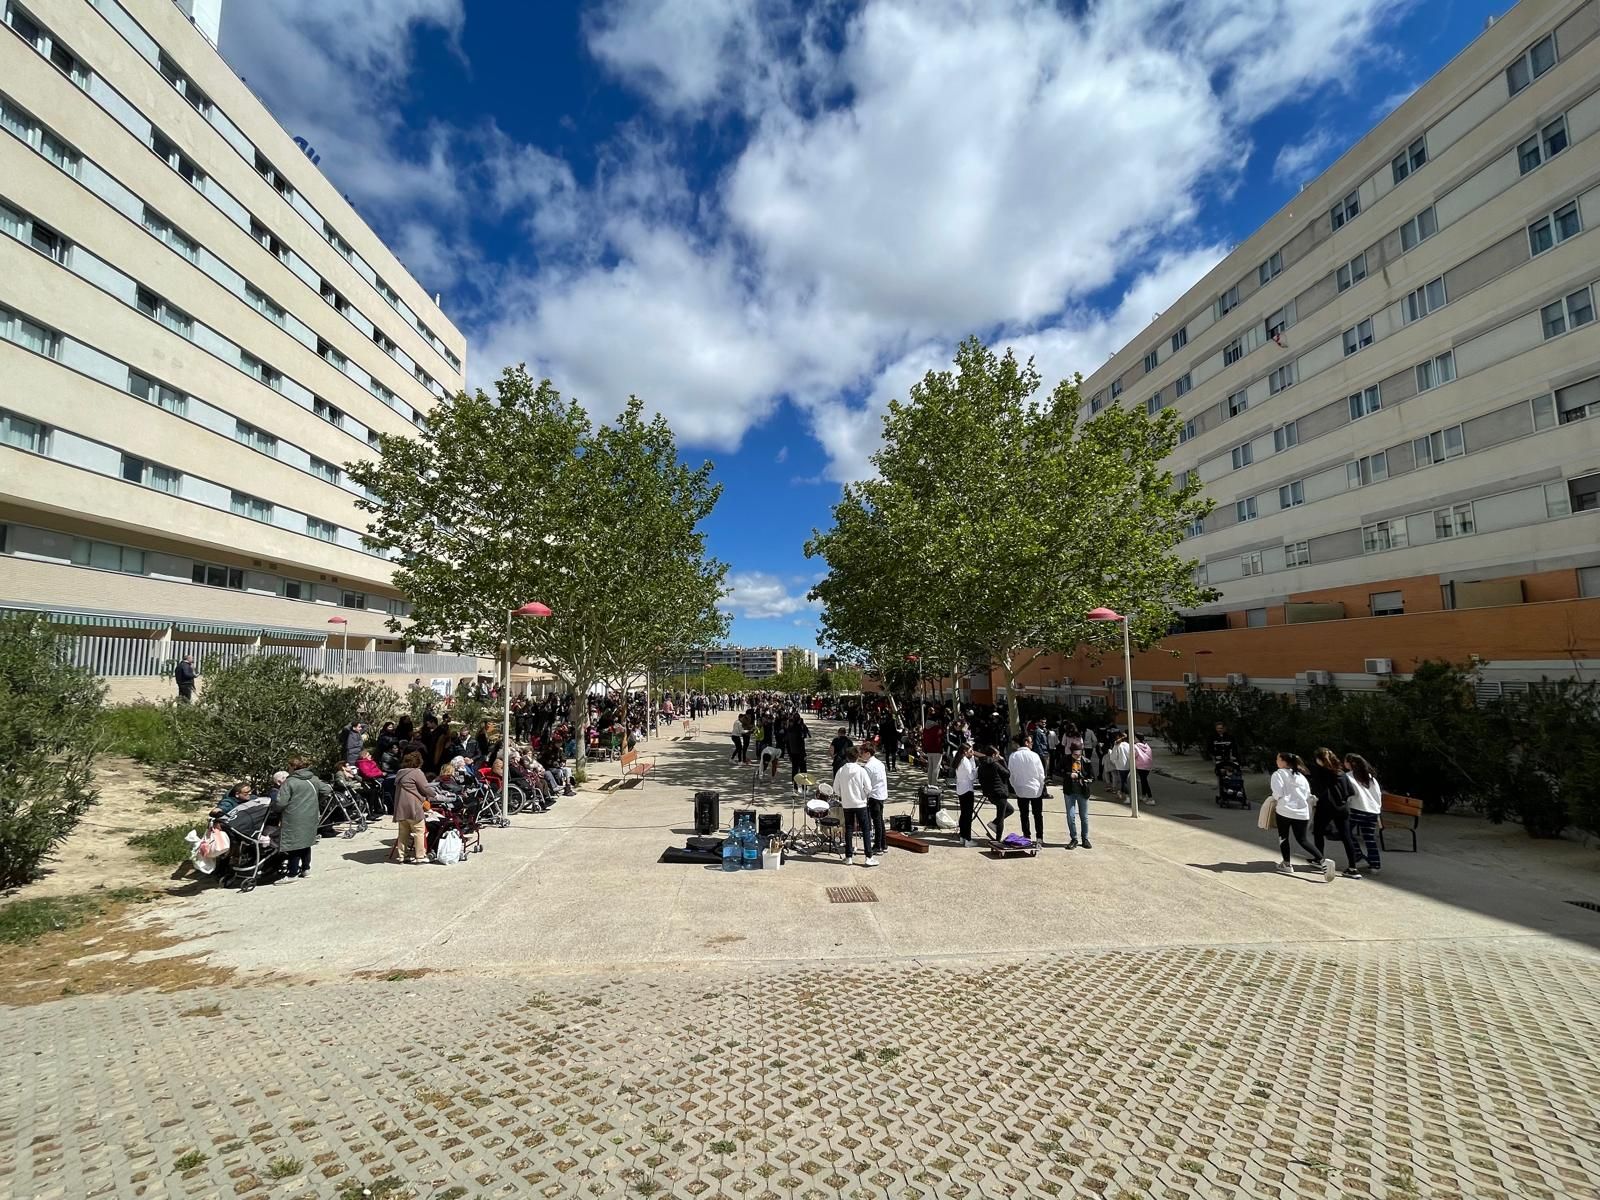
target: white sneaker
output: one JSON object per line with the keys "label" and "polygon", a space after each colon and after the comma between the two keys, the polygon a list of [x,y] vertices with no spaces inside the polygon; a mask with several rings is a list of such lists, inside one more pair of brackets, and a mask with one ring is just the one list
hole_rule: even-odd
{"label": "white sneaker", "polygon": [[1284,863],[1280,862],[1277,867],[1278,873],[1291,874],[1295,873],[1292,865],[1288,863]]}
{"label": "white sneaker", "polygon": [[1324,857],[1321,864],[1321,870],[1325,880],[1331,883],[1335,875],[1336,868],[1331,857]]}
{"label": "white sneaker", "polygon": [[875,857],[870,856],[865,859],[865,866],[870,867],[875,867],[879,865],[879,860]]}
{"label": "white sneaker", "polygon": [[960,844],[963,848],[970,848],[976,843],[971,839],[961,839]]}

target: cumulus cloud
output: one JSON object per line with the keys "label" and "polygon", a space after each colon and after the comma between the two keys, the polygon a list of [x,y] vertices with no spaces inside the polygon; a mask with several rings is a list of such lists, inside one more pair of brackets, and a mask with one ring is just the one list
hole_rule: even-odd
{"label": "cumulus cloud", "polygon": [[1280,148],[1273,165],[1273,179],[1284,186],[1297,188],[1313,179],[1330,159],[1339,142],[1332,131],[1326,128],[1318,128],[1300,142],[1286,144]]}
{"label": "cumulus cloud", "polygon": [[727,590],[718,606],[724,611],[744,619],[771,619],[788,617],[802,610],[814,608],[814,604],[807,600],[805,591],[791,592],[779,576],[761,571],[731,572],[727,579]]}

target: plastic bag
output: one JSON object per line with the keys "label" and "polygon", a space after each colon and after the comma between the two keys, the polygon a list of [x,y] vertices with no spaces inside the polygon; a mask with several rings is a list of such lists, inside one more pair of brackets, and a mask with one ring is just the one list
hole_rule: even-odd
{"label": "plastic bag", "polygon": [[440,838],[436,852],[436,859],[440,864],[451,865],[456,864],[462,861],[464,857],[464,845],[458,832],[452,829],[445,832]]}
{"label": "plastic bag", "polygon": [[940,808],[934,813],[935,825],[939,830],[955,830],[958,826],[957,816],[947,808]]}

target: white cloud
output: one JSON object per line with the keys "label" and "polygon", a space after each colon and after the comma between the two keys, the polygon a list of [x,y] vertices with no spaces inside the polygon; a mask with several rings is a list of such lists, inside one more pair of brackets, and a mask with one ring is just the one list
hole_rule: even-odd
{"label": "white cloud", "polygon": [[1421,81],[1415,81],[1401,89],[1384,97],[1371,111],[1371,118],[1375,121],[1381,121],[1413,95],[1421,85]]}
{"label": "white cloud", "polygon": [[802,610],[816,607],[806,597],[806,592],[790,592],[780,577],[761,571],[731,572],[727,578],[728,589],[719,605],[724,611],[745,619],[770,619],[788,617]]}
{"label": "white cloud", "polygon": [[781,464],[786,462],[789,454],[789,447],[785,445],[780,447],[774,458],[774,463]]}
{"label": "white cloud", "polygon": [[1275,181],[1287,187],[1298,188],[1318,175],[1338,145],[1338,140],[1330,129],[1320,128],[1312,131],[1304,140],[1282,146],[1274,161],[1273,176]]}

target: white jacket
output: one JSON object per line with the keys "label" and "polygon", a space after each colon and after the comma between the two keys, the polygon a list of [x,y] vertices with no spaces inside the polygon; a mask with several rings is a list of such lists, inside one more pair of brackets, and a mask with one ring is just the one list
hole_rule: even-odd
{"label": "white jacket", "polygon": [[1351,788],[1348,806],[1353,811],[1371,814],[1376,814],[1382,812],[1382,792],[1379,782],[1375,776],[1371,777],[1371,783],[1365,786],[1359,783],[1352,774],[1346,772],[1344,776]]}
{"label": "white jacket", "polygon": [[1130,753],[1128,743],[1124,741],[1113,746],[1107,755],[1106,761],[1114,770],[1125,771],[1129,769],[1129,759]]}
{"label": "white jacket", "polygon": [[1289,769],[1277,769],[1270,778],[1271,793],[1275,802],[1275,810],[1278,815],[1292,819],[1309,819],[1311,812],[1310,804],[1311,796],[1309,782],[1304,775]]}
{"label": "white jacket", "polygon": [[868,805],[872,786],[870,774],[860,762],[847,762],[841,766],[834,778],[834,792],[842,807],[846,809],[865,809]]}
{"label": "white jacket", "polygon": [[977,768],[977,758],[964,756],[959,757],[955,768],[954,783],[955,791],[958,796],[976,791]]}
{"label": "white jacket", "polygon": [[1011,753],[1007,763],[1012,789],[1019,798],[1033,799],[1042,796],[1046,785],[1046,776],[1042,761],[1034,751],[1027,747],[1021,747]]}

